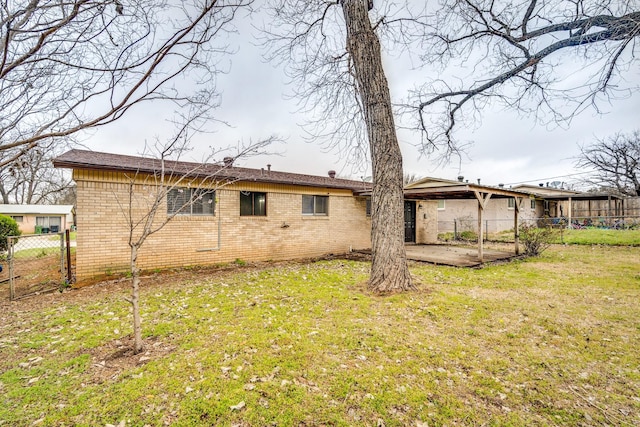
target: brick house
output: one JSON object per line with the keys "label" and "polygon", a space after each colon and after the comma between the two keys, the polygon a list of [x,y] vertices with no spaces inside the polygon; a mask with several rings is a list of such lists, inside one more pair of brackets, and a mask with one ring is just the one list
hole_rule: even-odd
{"label": "brick house", "polygon": [[[247,261],[280,260],[320,256],[329,253],[344,253],[354,249],[370,248],[371,221],[368,212],[368,199],[358,193],[369,190],[372,184],[336,178],[334,172],[325,177],[288,173],[271,170],[234,167],[230,161],[225,165],[208,164],[204,166],[185,162],[172,162],[167,165],[175,179],[199,168],[186,183],[170,191],[158,211],[160,215],[167,215],[176,200],[213,183],[203,184],[204,176],[215,177],[215,193],[209,192],[175,216],[162,230],[148,239],[139,255],[139,265],[146,269],[225,263],[239,259]],[[132,187],[138,215],[144,213],[144,196],[153,189],[152,181],[159,168],[159,162],[155,159],[78,150],[72,150],[53,160],[56,167],[72,169],[77,188],[77,231],[76,276],[80,278],[118,271],[126,271],[129,267],[128,227],[122,209]],[[425,228],[421,223],[417,230]]]}
{"label": "brick house", "polygon": [[73,205],[46,205],[24,204],[0,204],[0,214],[9,216],[17,222],[20,230],[23,234],[32,234],[38,232],[57,232],[69,229],[73,224],[73,218],[72,213],[73,209]]}

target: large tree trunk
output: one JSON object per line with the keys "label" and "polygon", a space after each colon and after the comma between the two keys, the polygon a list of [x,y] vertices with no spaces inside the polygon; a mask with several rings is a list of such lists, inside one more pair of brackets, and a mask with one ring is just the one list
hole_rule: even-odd
{"label": "large tree trunk", "polygon": [[342,0],[342,6],[347,32],[347,48],[353,62],[359,94],[362,101],[370,145],[373,177],[372,212],[372,264],[369,288],[376,292],[390,292],[407,290],[413,288],[407,264],[404,243],[404,209],[402,157],[396,133],[388,84],[382,65],[380,43],[371,25],[368,14],[368,0]]}

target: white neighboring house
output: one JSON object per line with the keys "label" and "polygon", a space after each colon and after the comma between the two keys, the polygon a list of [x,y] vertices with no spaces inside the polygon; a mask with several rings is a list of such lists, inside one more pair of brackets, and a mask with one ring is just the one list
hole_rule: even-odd
{"label": "white neighboring house", "polygon": [[18,224],[19,228],[23,234],[32,234],[38,232],[44,233],[57,232],[69,229],[73,224],[73,205],[31,205],[9,204],[0,204],[0,214],[12,217]]}

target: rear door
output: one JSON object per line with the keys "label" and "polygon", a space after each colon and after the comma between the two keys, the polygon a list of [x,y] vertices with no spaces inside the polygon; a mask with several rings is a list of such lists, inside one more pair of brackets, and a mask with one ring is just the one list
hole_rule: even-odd
{"label": "rear door", "polygon": [[405,242],[410,243],[408,242],[414,243],[416,240],[416,206],[415,202],[411,201],[404,201],[404,212],[405,234]]}

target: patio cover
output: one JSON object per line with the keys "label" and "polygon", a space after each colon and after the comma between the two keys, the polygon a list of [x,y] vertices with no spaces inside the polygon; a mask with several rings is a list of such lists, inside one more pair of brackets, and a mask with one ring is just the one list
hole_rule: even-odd
{"label": "patio cover", "polygon": [[[461,199],[476,199],[478,204],[478,260],[483,263],[484,253],[483,242],[484,228],[483,213],[492,198],[515,198],[514,221],[515,252],[517,256],[520,252],[519,245],[518,216],[525,199],[535,198],[533,194],[501,187],[485,186],[467,182],[447,180],[438,178],[427,177],[406,186],[404,190],[404,199],[409,200],[415,199],[422,200]],[[364,191],[357,194],[370,197],[371,191]]]}
{"label": "patio cover", "polygon": [[[545,196],[544,199],[552,201],[568,201],[568,207],[567,218],[570,225],[573,219],[572,205],[572,201],[594,201],[607,200],[607,217],[612,217],[612,211],[618,211],[617,206],[620,205],[621,209],[621,216],[625,217],[625,198],[614,194],[603,192],[584,192],[584,193],[561,195]],[[589,202],[589,216],[591,216],[591,205]],[[614,205],[614,209],[612,209],[612,201]]]}

